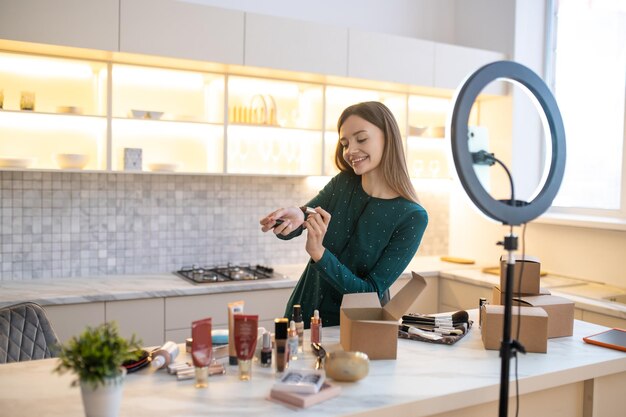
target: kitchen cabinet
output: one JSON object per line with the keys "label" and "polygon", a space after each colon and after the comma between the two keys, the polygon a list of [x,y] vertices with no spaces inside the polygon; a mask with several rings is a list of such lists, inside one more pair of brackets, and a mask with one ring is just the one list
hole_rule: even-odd
{"label": "kitchen cabinet", "polygon": [[228,321],[227,306],[229,302],[241,300],[245,301],[244,314],[259,314],[259,326],[273,331],[273,320],[278,317],[283,317],[285,307],[292,290],[291,288],[279,289],[264,290],[191,296],[169,297],[165,299],[165,336],[166,340],[182,341],[191,335],[191,325],[192,321],[207,317],[212,317],[212,325],[214,329],[228,328]]}
{"label": "kitchen cabinet", "polygon": [[626,320],[602,314],[587,310],[583,310],[581,320],[604,326],[615,328],[626,328]]}
{"label": "kitchen cabinet", "polygon": [[347,61],[348,29],[289,19],[250,13],[246,13],[245,34],[245,65],[332,75],[347,76]]}
{"label": "kitchen cabinet", "polygon": [[113,301],[107,301],[105,305],[105,317],[107,322],[115,321],[118,325],[120,333],[124,338],[129,338],[134,334],[141,340],[143,346],[156,346],[164,344],[164,298],[150,298],[144,299]]}
{"label": "kitchen cabinet", "polygon": [[7,39],[19,41],[51,44],[111,51],[118,51],[119,7],[119,0],[59,0],[51,1],[29,0],[0,0],[0,39]]}
{"label": "kitchen cabinet", "polygon": [[215,62],[240,65],[244,63],[244,12],[212,7],[197,3],[168,0],[120,0],[120,51]]}
{"label": "kitchen cabinet", "polygon": [[52,305],[45,305],[44,309],[61,343],[65,343],[72,337],[78,335],[84,331],[87,326],[95,327],[105,322],[105,302],[93,302],[91,303]]}
{"label": "kitchen cabinet", "polygon": [[[448,89],[456,90],[466,78],[470,74],[482,66],[488,63],[505,59],[505,55],[497,52],[464,47],[450,44],[436,43],[434,57],[435,67],[434,87]],[[506,92],[505,84],[501,82],[492,82],[482,92],[488,94],[504,95]]]}
{"label": "kitchen cabinet", "polygon": [[485,287],[443,278],[439,278],[439,311],[454,311],[478,308],[480,298],[492,299],[492,288],[489,286]]}
{"label": "kitchen cabinet", "polygon": [[368,32],[350,29],[349,34],[348,59],[348,76],[352,77],[431,87],[434,86],[434,55],[435,43],[430,41],[379,33]]}

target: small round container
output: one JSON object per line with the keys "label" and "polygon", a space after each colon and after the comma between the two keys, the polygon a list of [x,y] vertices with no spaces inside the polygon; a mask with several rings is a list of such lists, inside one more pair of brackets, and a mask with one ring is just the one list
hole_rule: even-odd
{"label": "small round container", "polygon": [[324,369],[327,377],[337,381],[348,382],[355,382],[367,376],[369,369],[369,359],[366,353],[360,352],[335,351],[326,354]]}

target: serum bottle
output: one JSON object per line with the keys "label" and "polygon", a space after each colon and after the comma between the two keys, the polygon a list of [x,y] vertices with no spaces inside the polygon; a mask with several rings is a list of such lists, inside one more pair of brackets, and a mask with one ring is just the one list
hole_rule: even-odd
{"label": "serum bottle", "polygon": [[275,321],[275,350],[276,348],[275,357],[276,371],[279,373],[284,372],[287,362],[287,357],[288,351],[287,346],[288,320],[287,318],[276,318]]}
{"label": "serum bottle", "polygon": [[299,337],[298,336],[295,323],[292,319],[288,332],[288,338],[287,342],[288,346],[288,355],[289,361],[297,360],[298,358]]}
{"label": "serum bottle", "polygon": [[262,340],[262,348],[261,352],[260,365],[263,367],[270,367],[272,363],[271,335],[267,330],[263,335]]}
{"label": "serum bottle", "polygon": [[301,305],[295,304],[293,307],[292,319],[295,323],[298,340],[299,349],[303,350],[304,328],[304,323],[302,317]]}
{"label": "serum bottle", "polygon": [[314,315],[311,319],[310,332],[311,330],[311,343],[321,343],[322,337],[322,322],[318,310],[314,310]]}

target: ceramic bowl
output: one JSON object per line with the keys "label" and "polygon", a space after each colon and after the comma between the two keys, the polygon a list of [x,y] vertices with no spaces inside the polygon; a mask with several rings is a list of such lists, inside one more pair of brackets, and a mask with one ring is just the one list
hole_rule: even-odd
{"label": "ceramic bowl", "polygon": [[369,359],[366,353],[360,352],[335,351],[326,354],[324,369],[328,377],[336,381],[349,382],[355,382],[367,376],[369,369]]}
{"label": "ceramic bowl", "polygon": [[154,120],[158,120],[163,116],[163,112],[141,110],[131,109],[131,114],[133,118],[144,119]]}
{"label": "ceramic bowl", "polygon": [[147,164],[149,170],[155,172],[174,172],[178,169],[179,165],[176,163],[151,163]]}
{"label": "ceramic bowl", "polygon": [[16,158],[0,157],[0,167],[9,168],[27,168],[35,162],[34,158]]}
{"label": "ceramic bowl", "polygon": [[89,156],[85,154],[57,154],[56,159],[58,166],[62,169],[82,169],[86,166],[89,161]]}

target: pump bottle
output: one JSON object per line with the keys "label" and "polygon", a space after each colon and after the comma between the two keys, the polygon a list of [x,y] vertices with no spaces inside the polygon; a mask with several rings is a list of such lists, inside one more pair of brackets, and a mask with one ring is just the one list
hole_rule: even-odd
{"label": "pump bottle", "polygon": [[168,341],[162,346],[151,354],[151,367],[154,369],[160,369],[167,366],[175,360],[178,355],[179,351],[179,347],[176,343],[172,341]]}

